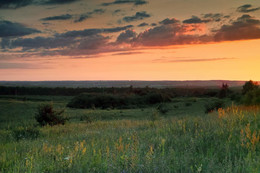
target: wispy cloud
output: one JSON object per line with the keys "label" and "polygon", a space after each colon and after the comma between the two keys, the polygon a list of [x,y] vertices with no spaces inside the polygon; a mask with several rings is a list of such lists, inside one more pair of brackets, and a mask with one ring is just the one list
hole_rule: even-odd
{"label": "wispy cloud", "polygon": [[182,63],[197,62],[202,62],[217,61],[232,60],[237,59],[235,58],[196,58],[198,59],[194,58],[196,59],[190,58],[186,59],[184,58],[174,59],[172,60],[168,58],[169,59],[162,58],[160,59],[155,59],[154,62],[159,63],[157,62],[162,63]]}
{"label": "wispy cloud", "polygon": [[15,63],[5,62],[1,62],[0,65],[0,69],[35,69],[46,68],[46,66],[41,65],[37,64],[27,63]]}
{"label": "wispy cloud", "polygon": [[52,16],[40,19],[43,21],[47,21],[58,20],[68,20],[72,18],[72,15],[68,14],[65,14],[57,16]]}
{"label": "wispy cloud", "polygon": [[127,4],[132,4],[137,6],[139,5],[143,5],[149,3],[145,0],[114,0],[116,1],[106,3],[102,3],[101,5],[106,6],[114,5]]}
{"label": "wispy cloud", "polygon": [[246,13],[253,12],[259,10],[260,10],[260,7],[254,8],[253,9],[251,4],[246,4],[244,5],[243,5],[237,8],[237,11],[242,13]]}

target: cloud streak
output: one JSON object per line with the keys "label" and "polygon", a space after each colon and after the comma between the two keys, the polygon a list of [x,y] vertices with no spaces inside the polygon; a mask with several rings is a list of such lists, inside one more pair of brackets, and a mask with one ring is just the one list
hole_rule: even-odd
{"label": "cloud streak", "polygon": [[68,14],[63,14],[65,15],[53,16],[52,16],[40,19],[43,21],[47,21],[60,20],[68,20],[72,18],[72,15]]}
{"label": "cloud streak", "polygon": [[132,4],[137,6],[139,5],[143,5],[149,3],[145,0],[115,0],[115,1],[107,3],[103,3],[100,5],[105,6],[115,5],[126,4]]}
{"label": "cloud streak", "polygon": [[171,60],[159,59],[155,59],[154,62],[167,63],[186,63],[201,62],[206,62],[217,61],[232,60],[237,58],[205,58],[207,59],[202,58],[198,58],[196,59],[179,59]]}

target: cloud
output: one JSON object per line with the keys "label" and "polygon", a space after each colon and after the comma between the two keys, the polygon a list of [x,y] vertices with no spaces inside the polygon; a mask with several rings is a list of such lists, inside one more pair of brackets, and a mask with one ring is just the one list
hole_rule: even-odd
{"label": "cloud", "polygon": [[66,4],[74,2],[79,0],[0,0],[0,9],[15,9],[30,5],[53,5]]}
{"label": "cloud", "polygon": [[7,8],[11,9],[14,9],[26,6],[32,4],[33,0],[0,0],[0,9],[9,9]]}
{"label": "cloud", "polygon": [[24,63],[9,63],[1,62],[0,65],[0,69],[37,69],[42,68],[44,67],[38,64]]}
{"label": "cloud", "polygon": [[117,38],[117,42],[120,43],[128,43],[132,42],[133,39],[136,38],[137,33],[134,31],[129,29],[125,31],[120,34]]}
{"label": "cloud", "polygon": [[59,48],[69,46],[76,43],[76,42],[74,39],[61,37],[36,37],[34,38],[19,38],[14,40],[6,39],[2,40],[2,42],[1,44],[3,49],[7,48],[9,49],[13,49],[18,47],[22,47],[24,51],[34,49],[44,48],[46,49]]}
{"label": "cloud", "polygon": [[206,13],[208,14],[204,14],[203,17],[204,18],[210,21],[213,21],[218,22],[222,20],[224,18],[229,18],[230,16],[229,15],[225,15],[225,16],[221,13]]}
{"label": "cloud", "polygon": [[35,33],[40,33],[40,31],[36,29],[26,27],[22,24],[9,21],[3,20],[1,21],[0,22],[0,38],[7,37],[16,37],[28,35]]}
{"label": "cloud", "polygon": [[77,1],[79,0],[41,0],[40,3],[46,5],[54,5],[65,4],[72,3]]}
{"label": "cloud", "polygon": [[72,15],[68,14],[63,14],[65,15],[53,16],[40,19],[44,21],[61,20],[68,20],[72,18]]}
{"label": "cloud", "polygon": [[114,15],[117,14],[122,11],[121,9],[117,9],[115,10],[114,10],[112,14]]}
{"label": "cloud", "polygon": [[165,25],[172,24],[180,22],[174,18],[171,19],[167,18],[163,20],[158,23]]}
{"label": "cloud", "polygon": [[240,40],[255,39],[260,38],[260,20],[258,20],[249,15],[243,15],[229,25],[224,25],[216,32],[215,37],[215,41],[227,41]]}
{"label": "cloud", "polygon": [[123,21],[128,22],[137,21],[138,20],[142,20],[142,19],[151,17],[151,15],[146,13],[147,12],[144,11],[140,12],[136,12],[136,14],[132,16],[125,16],[123,19]]}
{"label": "cloud", "polygon": [[103,3],[100,5],[105,6],[107,6],[119,4],[132,4],[138,6],[139,5],[143,5],[149,3],[145,0],[115,0],[115,1],[107,3]]}
{"label": "cloud", "polygon": [[148,26],[149,24],[145,22],[142,23],[137,26],[140,27]]}
{"label": "cloud", "polygon": [[26,52],[32,51],[39,52],[46,55],[50,55],[63,54],[69,50],[69,54],[70,53],[80,54],[75,51],[77,50],[83,52],[87,54],[92,53],[98,53],[97,49],[106,47],[106,49],[100,51],[102,52],[110,50],[109,46],[115,49],[114,47],[108,44],[111,37],[100,35],[106,33],[113,33],[125,30],[134,26],[128,24],[127,26],[111,28],[98,29],[98,28],[75,31],[70,31],[60,34],[56,34],[51,37],[43,37],[27,38],[7,39],[9,38],[2,39],[1,45],[3,49],[7,50],[9,49],[22,48]]}
{"label": "cloud", "polygon": [[105,13],[105,9],[97,9],[93,10],[93,11],[81,14],[78,19],[77,19],[73,22],[81,22],[87,19],[92,17],[92,15],[97,14],[101,14]]}
{"label": "cloud", "polygon": [[176,22],[176,23],[157,26],[156,27],[150,28],[138,34],[138,36],[131,41],[133,42],[131,42],[133,46],[164,46],[175,45],[192,44],[196,44],[209,42],[212,40],[211,36],[205,35],[205,33],[197,34],[193,34],[198,30],[200,30],[200,26],[199,24],[186,26],[186,24],[181,24],[180,22]]}
{"label": "cloud", "polygon": [[81,37],[94,35],[104,33],[113,33],[122,31],[133,27],[133,25],[128,25],[121,27],[107,28],[101,29],[97,28],[91,29],[80,30],[70,31],[60,34],[56,35],[58,36],[63,37]]}
{"label": "cloud", "polygon": [[254,8],[253,9],[251,4],[246,4],[244,5],[243,5],[237,8],[237,11],[242,13],[246,13],[253,12],[259,10],[260,10],[260,7]]}
{"label": "cloud", "polygon": [[145,52],[135,52],[129,51],[131,52],[123,52],[112,54],[115,55],[128,55],[141,54]]}
{"label": "cloud", "polygon": [[169,63],[182,63],[189,62],[187,63],[192,62],[203,62],[218,61],[228,60],[237,59],[235,58],[205,58],[207,59],[202,58],[198,58],[196,59],[178,59],[172,60],[158,59],[154,60],[154,62]]}
{"label": "cloud", "polygon": [[203,20],[196,16],[193,16],[189,19],[187,19],[183,21],[183,23],[190,24],[203,23],[207,23],[211,21],[209,20]]}

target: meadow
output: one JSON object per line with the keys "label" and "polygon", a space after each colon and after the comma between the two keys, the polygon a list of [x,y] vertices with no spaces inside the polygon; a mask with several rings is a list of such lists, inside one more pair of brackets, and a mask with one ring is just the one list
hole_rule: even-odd
{"label": "meadow", "polygon": [[[173,97],[170,102],[162,103],[167,111],[160,111],[159,104],[140,108],[118,109],[84,109],[66,108],[67,103],[74,97],[68,96],[0,96],[0,172],[6,173],[21,172],[96,172],[194,172],[256,172],[260,172],[260,106],[238,106],[229,99],[224,99],[226,107],[210,113],[205,113],[205,104],[215,102],[219,98],[211,97]],[[38,126],[34,118],[38,106],[47,103],[52,103],[55,109],[65,109],[65,115],[70,119],[65,125],[47,126]]]}

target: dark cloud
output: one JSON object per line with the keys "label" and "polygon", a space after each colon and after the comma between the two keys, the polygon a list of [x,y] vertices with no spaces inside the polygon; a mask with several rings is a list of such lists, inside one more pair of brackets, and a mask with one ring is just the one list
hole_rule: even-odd
{"label": "dark cloud", "polygon": [[105,9],[96,9],[90,12],[85,13],[80,15],[79,18],[74,21],[75,22],[81,22],[89,18],[90,18],[95,14],[101,14],[105,13]]}
{"label": "dark cloud", "polygon": [[212,40],[211,36],[200,34],[202,35],[194,34],[194,32],[200,29],[198,25],[191,25],[188,27],[184,24],[183,26],[180,22],[176,23],[164,25],[157,26],[146,30],[138,34],[130,43],[134,46],[165,46],[174,45],[193,44],[197,44],[210,42]]}
{"label": "dark cloud", "polygon": [[68,14],[63,14],[65,15],[53,16],[40,19],[44,21],[59,20],[68,20],[72,18],[72,15]]}
{"label": "dark cloud", "polygon": [[117,9],[113,11],[113,15],[114,15],[122,11],[121,9]]}
{"label": "dark cloud", "polygon": [[73,39],[75,38],[54,37],[36,37],[34,38],[19,38],[14,40],[10,40],[8,39],[2,40],[2,46],[3,50],[5,48],[14,49],[12,48],[22,47],[24,51],[25,50],[35,49],[42,48],[48,49],[55,48],[60,48],[72,45],[73,44],[77,42]]}
{"label": "dark cloud", "polygon": [[106,6],[120,4],[133,4],[137,6],[140,5],[146,4],[149,3],[145,0],[115,0],[115,1],[107,3],[104,3],[101,5]]}
{"label": "dark cloud", "polygon": [[14,9],[22,7],[29,5],[34,1],[32,0],[0,0],[0,9],[11,8],[9,9]]}
{"label": "dark cloud", "polygon": [[228,18],[231,16],[225,16],[221,13],[206,13],[208,14],[204,14],[203,17],[203,18],[213,21],[218,22],[222,20],[224,18]]}
{"label": "dark cloud", "polygon": [[64,37],[81,37],[94,35],[104,33],[110,33],[119,32],[127,29],[133,27],[133,25],[126,25],[128,26],[118,27],[111,28],[97,29],[89,29],[73,31],[69,31],[65,33],[60,34],[57,36]]}
{"label": "dark cloud", "polygon": [[2,49],[13,49],[19,47],[26,51],[41,49],[45,49],[49,52],[53,53],[53,51],[47,49],[54,49],[58,48],[63,49],[71,49],[69,50],[75,49],[79,50],[86,49],[84,50],[94,49],[98,49],[100,45],[101,46],[107,45],[108,42],[110,38],[100,35],[103,33],[113,33],[125,30],[134,26],[130,25],[126,25],[128,26],[111,28],[97,29],[89,29],[78,31],[69,31],[61,34],[57,34],[52,37],[44,37],[26,38],[10,39],[8,38],[4,39],[3,38],[1,43]]}
{"label": "dark cloud", "polygon": [[45,5],[54,5],[65,4],[72,3],[77,1],[79,0],[42,0],[39,2]]}
{"label": "dark cloud", "polygon": [[14,9],[30,5],[53,5],[66,4],[74,2],[79,0],[0,0],[0,9]]}
{"label": "dark cloud", "polygon": [[40,31],[36,29],[26,27],[23,25],[19,23],[10,22],[10,21],[9,21],[4,20],[0,21],[0,37],[16,37],[28,35],[35,33],[40,33]]}
{"label": "dark cloud", "polygon": [[101,35],[92,35],[94,36],[87,37],[81,40],[79,45],[78,48],[79,49],[90,50],[88,49],[94,50],[99,48],[102,47],[102,46],[107,44],[109,40],[109,37],[105,37]]}
{"label": "dark cloud", "polygon": [[189,19],[187,19],[182,22],[188,24],[190,24],[203,23],[207,23],[211,20],[203,20],[196,16],[193,16]]}
{"label": "dark cloud", "polygon": [[251,4],[246,4],[244,5],[243,5],[237,8],[237,11],[242,13],[246,13],[253,12],[259,10],[260,10],[260,7],[254,8],[253,9]]}
{"label": "dark cloud", "polygon": [[172,24],[179,22],[179,21],[174,18],[171,19],[167,18],[163,20],[158,23],[165,25]]}
{"label": "dark cloud", "polygon": [[140,12],[136,12],[136,14],[132,16],[125,16],[123,19],[123,21],[128,22],[130,22],[138,20],[142,20],[142,19],[151,17],[151,15],[150,14],[146,14],[148,13],[144,11]]}
{"label": "dark cloud", "polygon": [[260,38],[260,20],[258,20],[249,15],[243,15],[229,25],[224,25],[216,32],[215,37],[215,41],[225,41],[240,40],[255,39]]}
{"label": "dark cloud", "polygon": [[117,41],[119,43],[131,43],[134,38],[136,38],[137,33],[134,31],[129,29],[123,32],[118,36]]}
{"label": "dark cloud", "polygon": [[142,23],[137,26],[140,27],[148,26],[149,24],[145,22]]}
{"label": "dark cloud", "polygon": [[156,23],[152,23],[151,26],[157,26],[157,24]]}

